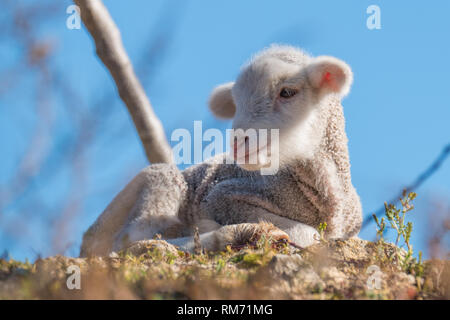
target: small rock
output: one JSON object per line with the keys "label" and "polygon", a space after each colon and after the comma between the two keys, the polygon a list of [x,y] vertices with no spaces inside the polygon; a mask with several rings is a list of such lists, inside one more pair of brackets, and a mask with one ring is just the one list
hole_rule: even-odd
{"label": "small rock", "polygon": [[119,255],[115,252],[114,251],[109,254],[109,258],[119,258]]}
{"label": "small rock", "polygon": [[273,274],[289,278],[295,276],[295,274],[299,272],[305,265],[305,263],[302,258],[298,255],[286,255],[278,254],[273,257],[268,266]]}
{"label": "small rock", "polygon": [[[409,284],[414,285],[416,284],[416,278],[412,275],[408,275],[407,277]],[[420,282],[420,279],[419,280]]]}
{"label": "small rock", "polygon": [[317,274],[312,268],[309,267],[302,270],[302,271],[297,274],[297,277],[302,284],[307,288],[312,289],[324,288],[326,287],[325,283]]}
{"label": "small rock", "polygon": [[348,281],[346,275],[335,267],[331,267],[323,267],[320,271],[320,273],[322,277],[326,282],[334,287],[344,287],[348,285]]}

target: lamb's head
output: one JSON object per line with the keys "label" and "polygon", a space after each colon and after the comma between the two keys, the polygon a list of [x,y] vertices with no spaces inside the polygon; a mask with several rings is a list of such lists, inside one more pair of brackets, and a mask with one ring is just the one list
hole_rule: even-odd
{"label": "lamb's head", "polygon": [[[267,164],[267,158],[275,156],[269,152],[278,149],[278,158],[280,165],[294,158],[309,158],[314,155],[325,131],[327,107],[332,99],[340,99],[348,94],[352,81],[352,73],[350,67],[342,61],[329,56],[311,57],[299,49],[287,46],[272,46],[253,57],[242,69],[236,81],[220,85],[213,90],[210,99],[210,108],[217,117],[227,119],[233,119],[233,127],[236,131],[230,142],[232,147],[234,159],[246,170],[256,170]],[[279,137],[278,148],[268,148],[275,140],[271,138],[270,129],[278,129]],[[262,134],[260,129],[267,129],[267,140]],[[255,130],[259,141],[252,144]],[[263,157],[266,153],[270,157]]]}

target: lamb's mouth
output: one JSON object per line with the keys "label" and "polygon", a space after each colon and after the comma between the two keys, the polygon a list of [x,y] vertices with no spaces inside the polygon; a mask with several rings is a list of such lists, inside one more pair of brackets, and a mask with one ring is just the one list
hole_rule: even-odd
{"label": "lamb's mouth", "polygon": [[250,166],[254,166],[258,167],[264,166],[268,164],[270,160],[270,144],[262,145],[264,146],[259,146],[253,150],[249,150],[249,146],[244,142],[237,146],[235,145],[233,149],[233,158],[238,165],[243,166],[246,170]]}

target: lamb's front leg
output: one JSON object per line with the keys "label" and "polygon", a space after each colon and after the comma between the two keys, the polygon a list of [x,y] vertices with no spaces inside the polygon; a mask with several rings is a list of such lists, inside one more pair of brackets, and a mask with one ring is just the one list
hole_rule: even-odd
{"label": "lamb's front leg", "polygon": [[255,212],[251,214],[249,218],[249,222],[257,222],[264,221],[272,223],[273,225],[287,233],[291,242],[292,242],[303,248],[304,248],[319,242],[320,236],[316,229],[308,225],[283,217],[274,214],[263,210],[259,210],[259,212]]}
{"label": "lamb's front leg", "polygon": [[319,238],[319,234],[316,229],[308,225],[281,216],[274,213],[280,211],[276,205],[261,197],[262,191],[258,188],[264,188],[264,185],[256,185],[246,181],[230,181],[219,184],[210,193],[202,204],[202,210],[207,213],[222,225],[233,224],[267,222],[271,223],[276,227],[287,233],[291,241],[302,247],[307,247],[317,242]]}
{"label": "lamb's front leg", "polygon": [[[229,225],[224,226],[216,230],[200,234],[199,237],[201,247],[209,251],[217,251],[224,250],[227,245],[238,246],[257,242],[263,235],[275,241],[285,240],[292,242],[301,247],[304,248],[319,242],[319,233],[313,227],[268,212],[261,208],[253,209],[252,213],[248,217],[248,222]],[[186,238],[167,239],[166,241],[179,247],[183,250],[189,252],[194,252],[195,246],[195,242],[193,237],[184,237]],[[241,204],[240,208],[245,211]]]}

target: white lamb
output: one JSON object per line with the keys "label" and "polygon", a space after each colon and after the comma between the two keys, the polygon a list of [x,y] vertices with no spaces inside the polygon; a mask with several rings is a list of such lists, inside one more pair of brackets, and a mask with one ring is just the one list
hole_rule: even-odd
{"label": "white lamb", "polygon": [[[116,197],[84,235],[80,256],[103,255],[129,247],[133,242],[151,239],[159,234],[167,241],[189,251],[193,250],[194,244],[192,237],[194,228],[199,227],[201,245],[208,250],[222,250],[227,244],[238,245],[257,240],[263,233],[277,240],[286,238],[305,248],[318,240],[317,228],[322,221],[327,223],[325,235],[328,239],[352,237],[359,232],[362,216],[360,200],[351,182],[350,167],[344,117],[340,100],[349,93],[352,82],[352,73],[350,67],[342,61],[332,57],[311,57],[297,48],[286,46],[272,46],[253,57],[242,69],[237,81],[219,86],[211,93],[210,108],[215,115],[221,118],[233,118],[233,129],[279,129],[279,170],[274,175],[262,175],[259,169],[268,164],[262,160],[254,164],[246,163],[238,165],[225,163],[226,155],[221,155],[182,171],[173,165],[161,164],[151,165],[140,172]],[[249,148],[246,140],[241,145],[232,140],[234,159],[244,147],[245,160],[248,160]]]}

